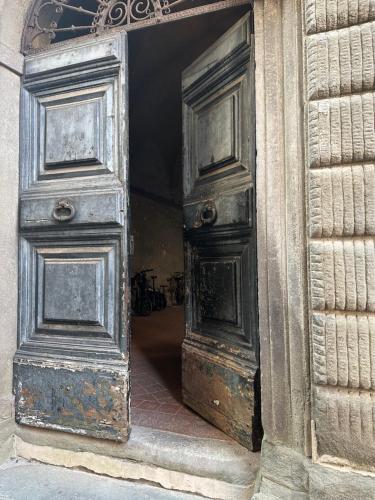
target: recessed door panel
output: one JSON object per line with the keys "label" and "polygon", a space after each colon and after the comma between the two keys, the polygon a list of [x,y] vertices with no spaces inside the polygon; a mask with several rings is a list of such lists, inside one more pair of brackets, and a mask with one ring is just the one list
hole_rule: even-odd
{"label": "recessed door panel", "polygon": [[236,177],[250,175],[250,157],[253,145],[250,130],[250,118],[246,112],[248,105],[248,99],[251,89],[251,75],[244,70],[246,60],[250,57],[249,45],[245,44],[239,46],[227,60],[218,61],[207,73],[188,86],[186,82],[190,80],[189,69],[185,70],[183,75],[184,101],[183,105],[184,122],[185,161],[190,163],[189,177],[186,176],[184,188],[185,196],[194,198],[199,190],[203,191],[211,188],[214,181],[220,182],[224,178],[230,183],[236,184]]}
{"label": "recessed door panel", "polygon": [[60,85],[51,87],[49,80],[42,81],[37,85],[33,82],[23,87],[23,122],[25,126],[23,133],[24,140],[28,141],[29,146],[26,152],[30,163],[22,183],[25,188],[54,179],[86,176],[90,177],[102,174],[119,174],[123,166],[119,159],[122,138],[117,135],[119,124],[116,118],[122,98],[118,88],[118,78],[109,73],[107,77],[103,74],[89,82],[82,82],[78,77],[67,79],[61,77],[58,81]]}
{"label": "recessed door panel", "polygon": [[41,281],[41,296],[39,329],[44,324],[52,323],[71,324],[81,323],[87,325],[91,324],[103,327],[104,311],[103,297],[104,293],[104,277],[103,260],[90,257],[83,258],[66,258],[62,259],[46,258],[40,264],[44,271],[40,270],[39,280]]}
{"label": "recessed door panel", "polygon": [[103,164],[103,158],[102,152],[103,144],[103,100],[99,98],[89,99],[71,103],[50,105],[45,107],[45,157],[44,166],[45,170],[66,166],[70,164]]}
{"label": "recessed door panel", "polygon": [[[61,242],[45,241],[25,240],[21,255],[28,264],[27,277],[22,276],[21,281],[23,292],[27,298],[24,306],[26,310],[20,326],[22,334],[30,338],[35,334],[52,334],[82,336],[103,336],[115,339],[114,325],[115,321],[115,303],[117,283],[116,266],[120,265],[119,258],[119,242],[109,242],[103,241],[102,246],[96,238],[91,247],[87,241],[69,243],[67,239],[64,246]],[[31,318],[31,323],[27,322],[26,318]]]}
{"label": "recessed door panel", "polygon": [[195,118],[196,122],[196,149],[198,168],[200,175],[210,172],[234,161],[238,160],[238,153],[237,148],[238,140],[237,136],[238,132],[238,93],[231,93],[221,96],[212,102],[197,110]]}
{"label": "recessed door panel", "polygon": [[194,295],[193,312],[193,330],[201,334],[226,339],[231,342],[251,348],[256,340],[257,322],[253,311],[249,311],[248,304],[256,299],[254,292],[256,281],[255,275],[251,273],[252,262],[255,258],[255,250],[251,239],[236,240],[232,239],[219,239],[214,243],[207,241],[192,242],[193,248],[191,253],[193,261],[191,264]]}
{"label": "recessed door panel", "polygon": [[31,109],[30,117],[33,127],[30,131],[33,136],[34,156],[32,182],[46,180],[59,177],[86,176],[112,172],[114,168],[114,153],[117,146],[113,130],[113,120],[115,101],[115,79],[109,77],[97,85],[91,86],[83,85],[78,82],[74,84],[68,82],[57,89],[43,88],[36,90],[30,90],[25,97],[29,100]]}
{"label": "recessed door panel", "polygon": [[200,301],[198,308],[201,324],[210,321],[237,326],[239,323],[240,310],[239,312],[239,299],[237,295],[239,278],[239,267],[237,259],[218,259],[213,259],[201,260],[197,269],[198,278],[200,287],[199,294]]}

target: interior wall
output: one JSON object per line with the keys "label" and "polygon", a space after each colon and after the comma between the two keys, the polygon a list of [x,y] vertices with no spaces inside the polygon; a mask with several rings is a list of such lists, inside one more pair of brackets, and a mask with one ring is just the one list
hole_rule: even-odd
{"label": "interior wall", "polygon": [[156,283],[158,287],[163,284],[168,285],[167,279],[173,272],[183,272],[184,266],[183,238],[182,229],[182,212],[180,208],[154,199],[133,193],[131,197],[132,231],[134,239],[134,254],[132,257],[132,274],[144,269],[153,268],[154,274],[158,276]]}

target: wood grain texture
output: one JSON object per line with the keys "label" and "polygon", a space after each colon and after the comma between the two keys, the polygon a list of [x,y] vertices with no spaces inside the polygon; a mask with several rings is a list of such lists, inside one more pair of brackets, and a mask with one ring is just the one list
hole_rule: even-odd
{"label": "wood grain texture", "polygon": [[19,424],[62,431],[87,436],[118,441],[126,441],[128,434],[128,419],[127,396],[129,389],[128,370],[126,365],[122,364],[107,366],[103,364],[99,366],[77,362],[70,362],[38,360],[30,360],[20,357],[16,357],[14,365],[15,372],[16,420]]}

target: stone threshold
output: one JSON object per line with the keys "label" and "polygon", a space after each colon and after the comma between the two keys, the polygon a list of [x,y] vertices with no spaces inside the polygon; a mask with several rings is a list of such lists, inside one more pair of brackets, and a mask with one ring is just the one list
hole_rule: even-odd
{"label": "stone threshold", "polygon": [[229,500],[249,500],[252,495],[259,466],[260,454],[249,452],[237,443],[225,440],[198,438],[142,427],[133,426],[128,442],[121,444],[49,431],[40,431],[22,426],[18,426],[14,440],[14,456],[51,465],[67,467],[73,469],[83,469],[98,474],[126,480],[144,481],[158,485],[166,489],[196,494],[207,498]]}

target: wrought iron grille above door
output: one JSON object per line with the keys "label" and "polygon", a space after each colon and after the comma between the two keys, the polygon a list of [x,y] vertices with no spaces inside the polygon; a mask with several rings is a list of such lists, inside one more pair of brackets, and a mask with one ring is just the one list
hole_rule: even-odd
{"label": "wrought iron grille above door", "polygon": [[42,48],[54,42],[89,34],[99,34],[107,30],[117,28],[127,31],[161,23],[175,21],[194,16],[238,6],[250,4],[250,0],[223,0],[219,1],[209,0],[35,0],[29,13],[22,44],[23,52],[26,53],[33,49]]}

